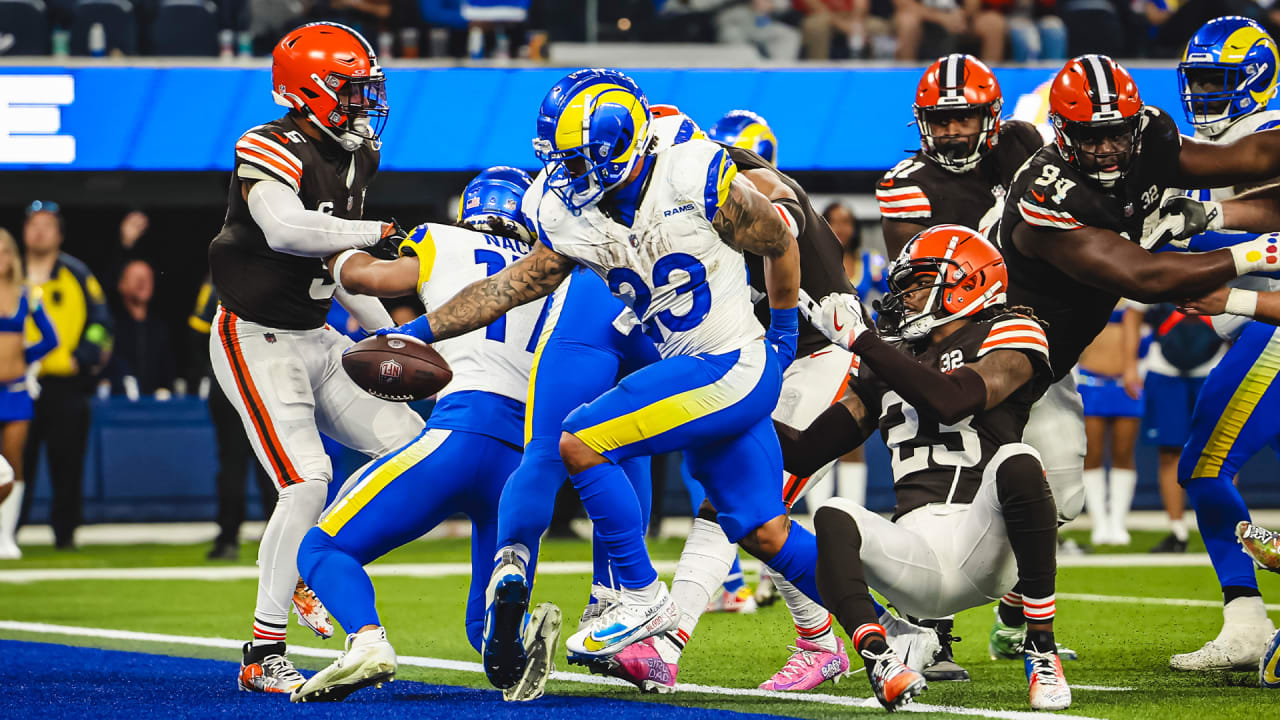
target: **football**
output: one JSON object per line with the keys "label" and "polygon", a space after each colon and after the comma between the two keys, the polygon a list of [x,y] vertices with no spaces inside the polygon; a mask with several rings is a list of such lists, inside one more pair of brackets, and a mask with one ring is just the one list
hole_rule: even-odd
{"label": "football", "polygon": [[344,369],[356,384],[375,397],[391,401],[402,402],[416,401],[432,396],[446,386],[452,380],[453,374],[447,362],[429,345],[416,338],[402,334],[373,335],[357,343],[345,352],[342,359]]}

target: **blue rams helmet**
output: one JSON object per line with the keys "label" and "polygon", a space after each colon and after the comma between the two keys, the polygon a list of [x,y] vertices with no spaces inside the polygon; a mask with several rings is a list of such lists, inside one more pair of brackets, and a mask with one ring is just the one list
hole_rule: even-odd
{"label": "blue rams helmet", "polygon": [[529,223],[521,208],[523,195],[532,183],[530,176],[522,170],[507,166],[495,166],[484,170],[468,183],[459,201],[457,223],[461,226],[487,233],[524,240],[531,242],[534,234],[529,230]]}
{"label": "blue rams helmet", "polygon": [[708,133],[711,139],[731,146],[753,150],[773,165],[777,165],[777,138],[765,119],[755,112],[740,109],[730,111],[712,125]]}
{"label": "blue rams helmet", "polygon": [[634,81],[623,73],[608,69],[584,69],[570,73],[552,87],[541,104],[537,121],[537,134],[533,142],[535,153],[546,169],[548,186],[575,215],[595,202],[604,194],[625,182],[637,164],[648,151],[652,139],[651,124],[652,117],[645,95]]}
{"label": "blue rams helmet", "polygon": [[1242,117],[1263,109],[1275,93],[1280,62],[1276,43],[1256,21],[1242,17],[1231,16],[1214,19],[1202,26],[1189,41],[1178,71],[1183,107],[1188,120],[1199,131],[1211,137],[1219,135]]}

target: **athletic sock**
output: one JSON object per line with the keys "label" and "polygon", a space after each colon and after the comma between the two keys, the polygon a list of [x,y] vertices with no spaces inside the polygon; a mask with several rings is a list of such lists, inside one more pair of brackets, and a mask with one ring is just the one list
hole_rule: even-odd
{"label": "athletic sock", "polygon": [[644,536],[645,524],[636,494],[625,472],[617,465],[606,461],[571,477],[584,505],[612,559],[617,583],[620,587],[633,589],[649,587],[657,581],[657,574],[648,555]]}
{"label": "athletic sock", "polygon": [[1032,630],[1028,629],[1024,643],[1025,649],[1041,653],[1049,652],[1057,655],[1057,647],[1053,630]]}
{"label": "athletic sock", "polygon": [[725,591],[732,594],[736,592],[745,586],[744,574],[739,557],[735,554],[728,574],[724,580],[723,586]]}
{"label": "athletic sock", "polygon": [[1257,590],[1258,586],[1252,560],[1240,550],[1235,535],[1235,528],[1238,522],[1250,519],[1249,511],[1230,478],[1215,477],[1211,478],[1195,478],[1183,482],[1191,505],[1195,509],[1198,527],[1222,588],[1235,586]]}
{"label": "athletic sock", "polygon": [[865,571],[860,555],[862,543],[861,533],[855,520],[845,512],[824,506],[815,514],[814,519],[821,550],[818,556],[817,583],[821,590],[822,599],[845,629],[855,641],[854,647],[860,649],[858,633],[865,628],[877,629],[883,639],[885,630],[876,622],[884,610],[878,609],[871,596],[865,578]]}
{"label": "athletic sock", "polygon": [[1086,509],[1090,521],[1093,525],[1094,538],[1101,534],[1105,536],[1108,517],[1106,510],[1106,478],[1104,469],[1098,468],[1083,470],[1082,477]]}
{"label": "athletic sock", "polygon": [[996,494],[1005,528],[1017,564],[1018,582],[1015,589],[1019,595],[1038,597],[1051,596],[1055,590],[1057,542],[1057,513],[1053,497],[1038,458],[1027,454],[1015,454],[1004,459],[995,470]]}
{"label": "athletic sock", "polygon": [[1037,598],[1026,595],[1022,596],[1023,614],[1028,623],[1044,624],[1053,622],[1056,614],[1055,594],[1051,594],[1046,597]]}
{"label": "athletic sock", "polygon": [[787,605],[799,636],[832,652],[837,650],[836,640],[831,627],[831,614],[823,607],[803,593],[772,568],[767,568],[768,573],[772,577],[775,587]]}
{"label": "athletic sock", "polygon": [[1026,621],[1023,605],[1023,598],[1019,593],[1010,591],[1001,598],[998,605],[998,614],[1001,623],[1009,627],[1022,627]]}
{"label": "athletic sock", "polygon": [[8,496],[0,505],[0,547],[17,547],[16,540],[16,529],[21,509],[25,487],[25,483],[21,481],[15,481]]}
{"label": "athletic sock", "polygon": [[528,582],[533,583],[542,536],[551,524],[557,492],[567,475],[558,448],[559,436],[550,438],[534,437],[526,446],[520,463],[503,488],[498,508],[497,535],[497,547],[520,545],[528,549],[529,557],[526,562]]}
{"label": "athletic sock", "polygon": [[256,605],[254,613],[254,639],[283,641],[293,596],[300,574],[298,570],[298,552],[304,536],[314,527],[324,507],[327,494],[327,483],[321,480],[308,480],[281,488],[275,509],[266,527],[258,552],[259,580]]}
{"label": "athletic sock", "polygon": [[1189,532],[1185,520],[1181,518],[1170,521],[1170,531],[1179,542],[1187,542],[1189,538]]}
{"label": "athletic sock", "polygon": [[782,547],[768,562],[768,566],[784,577],[811,599],[816,601],[821,599],[816,582],[816,572],[818,553],[816,536],[797,522],[792,522],[787,539]]}
{"label": "athletic sock", "polygon": [[1117,534],[1127,532],[1126,523],[1134,495],[1137,482],[1137,472],[1133,469],[1122,469],[1112,468],[1109,475],[1110,498],[1108,508],[1110,526]]}
{"label": "athletic sock", "polygon": [[681,613],[679,628],[683,635],[682,643],[688,641],[714,593],[729,572],[731,565],[737,554],[737,548],[729,540],[719,524],[704,518],[695,518],[681,554],[671,585],[671,596]]}
{"label": "athletic sock", "polygon": [[876,661],[863,655],[864,651],[868,654],[875,655],[881,655],[889,649],[886,638],[886,633],[883,627],[876,623],[868,623],[860,626],[850,635],[855,649],[862,658],[869,674],[872,670]]}

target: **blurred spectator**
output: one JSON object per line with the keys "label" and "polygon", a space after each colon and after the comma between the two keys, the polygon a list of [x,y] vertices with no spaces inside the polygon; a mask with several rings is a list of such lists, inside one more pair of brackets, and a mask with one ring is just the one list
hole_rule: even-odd
{"label": "blurred spectator", "polygon": [[979,57],[986,62],[992,64],[1002,61],[1005,56],[1005,44],[1009,29],[1009,24],[1006,18],[1012,4],[1007,0],[964,0],[964,9],[969,33],[977,40]]}
{"label": "blurred spectator", "polygon": [[116,319],[115,340],[109,372],[113,394],[126,394],[132,401],[141,396],[166,396],[171,392],[176,375],[174,360],[174,352],[166,322],[150,314],[150,303],[154,293],[154,271],[146,261],[136,259],[128,262],[121,271],[117,286],[123,310]]}
{"label": "blurred spectator", "polygon": [[[42,361],[39,374],[40,391],[35,406],[23,463],[30,476],[35,478],[41,449],[47,449],[53,496],[51,519],[57,549],[74,549],[74,533],[81,520],[83,469],[90,419],[90,399],[94,381],[109,360],[111,349],[111,318],[99,283],[81,261],[62,252],[63,226],[57,203],[36,201],[28,207],[23,233],[29,282],[41,290],[43,301],[57,331],[58,346]],[[27,515],[33,493],[26,494],[22,516]]]}
{"label": "blurred spectator", "polygon": [[1116,57],[1123,57],[1127,46],[1125,27],[1128,9],[1122,0],[1060,0],[1059,10],[1067,32],[1067,56],[1073,57],[1087,53],[1098,53]]}
{"label": "blurred spectator", "polygon": [[[0,559],[18,559],[22,554],[16,542],[16,529],[24,495],[23,454],[30,420],[33,414],[33,405],[26,378],[29,364],[37,362],[57,345],[57,335],[37,293],[26,288],[20,255],[13,235],[0,227],[0,379],[0,451],[9,468],[0,473]],[[30,347],[26,347],[26,333],[33,327],[39,331],[39,341]]]}
{"label": "blurred spectator", "polygon": [[694,13],[712,13],[718,43],[730,45],[752,45],[764,58],[776,60],[795,60],[800,56],[801,42],[801,31],[781,19],[791,6],[788,0],[747,0],[726,4],[725,0],[670,0],[663,8],[664,13],[685,17]]}
{"label": "blurred spectator", "polygon": [[51,34],[48,19],[47,9],[43,0],[0,0],[0,55],[23,56],[49,54]]}
{"label": "blurred spectator", "polygon": [[[1179,57],[1191,36],[1207,22],[1218,17],[1236,15],[1252,18],[1260,23],[1274,37],[1280,37],[1280,4],[1273,0],[1186,0],[1182,2],[1173,2],[1168,9],[1173,11],[1158,26],[1153,42],[1160,51],[1175,57]],[[1152,19],[1149,11],[1146,18]]]}
{"label": "blurred spectator", "polygon": [[312,19],[338,22],[353,28],[362,34],[371,42],[376,42],[379,30],[391,15],[392,9],[392,0],[314,0],[311,12]]}
{"label": "blurred spectator", "polygon": [[147,52],[152,55],[169,56],[211,57],[219,54],[219,31],[220,27],[219,6],[212,0],[146,0],[150,6],[147,10],[148,19],[144,24],[147,28]]}
{"label": "blurred spectator", "polygon": [[105,56],[138,55],[138,19],[135,5],[128,0],[77,0],[71,10],[70,50],[72,55]]}
{"label": "blurred spectator", "polygon": [[1061,60],[1066,58],[1067,46],[1066,24],[1053,11],[1054,0],[1013,0],[1011,9],[1007,16],[1012,60],[1019,62],[1042,60]]}
{"label": "blurred spectator", "polygon": [[870,9],[869,0],[793,0],[793,8],[804,15],[801,24],[805,59],[824,60],[832,58],[832,42],[834,34],[838,31],[851,47],[856,37],[859,43],[865,43],[865,19]]}
{"label": "blurred spectator", "polygon": [[277,494],[274,483],[255,457],[237,411],[215,382],[210,382],[209,341],[211,325],[219,303],[217,292],[207,277],[198,294],[195,308],[188,320],[192,348],[189,354],[192,362],[186,374],[188,382],[193,387],[208,388],[208,406],[214,430],[218,465],[216,480],[218,499],[217,522],[220,530],[207,557],[211,560],[237,560],[239,551],[239,532],[245,518],[247,501],[246,482],[251,471],[258,489],[263,518],[269,519],[275,506]]}
{"label": "blurred spectator", "polygon": [[968,18],[955,0],[894,0],[895,11],[893,17],[893,22],[897,39],[896,58],[902,60],[932,59],[955,51],[958,37],[968,29]]}
{"label": "blurred spectator", "polygon": [[247,28],[252,38],[254,55],[269,55],[276,44],[286,32],[303,23],[311,8],[312,0],[247,0],[248,22]]}

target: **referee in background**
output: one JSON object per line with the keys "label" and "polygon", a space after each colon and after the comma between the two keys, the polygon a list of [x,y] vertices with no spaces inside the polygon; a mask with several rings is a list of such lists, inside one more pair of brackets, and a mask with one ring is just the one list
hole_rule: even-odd
{"label": "referee in background", "polygon": [[[38,381],[40,388],[23,458],[28,482],[36,481],[41,448],[46,450],[53,493],[51,519],[57,550],[75,550],[74,533],[81,521],[84,465],[90,422],[90,400],[96,379],[110,358],[112,321],[101,286],[83,262],[61,251],[64,233],[57,203],[36,201],[27,208],[23,232],[28,283],[42,289],[45,308],[57,331],[60,344],[41,361]],[[34,491],[26,493],[22,517],[28,514]]]}

